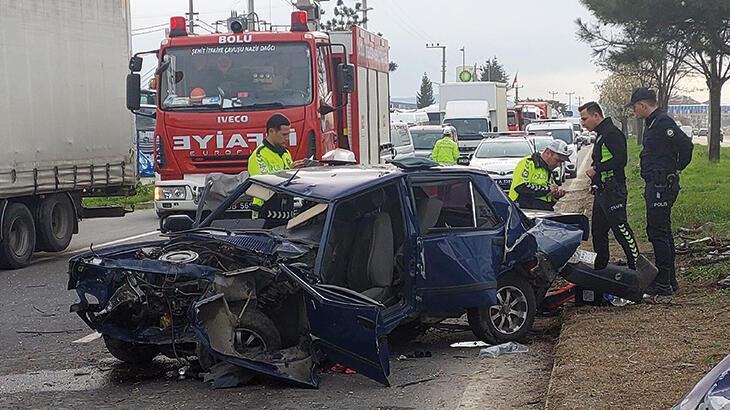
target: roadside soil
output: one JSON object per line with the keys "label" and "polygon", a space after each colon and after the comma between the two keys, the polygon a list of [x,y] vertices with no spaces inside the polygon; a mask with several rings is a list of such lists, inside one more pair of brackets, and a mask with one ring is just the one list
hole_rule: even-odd
{"label": "roadside soil", "polygon": [[[668,304],[656,305],[643,304],[621,307],[569,307],[562,312],[562,328],[554,354],[555,361],[546,400],[545,409],[591,408],[596,409],[665,409],[674,405],[718,362],[730,351],[730,291],[717,289],[714,285],[720,277],[706,277],[699,279],[689,273],[692,267],[678,259],[679,291]],[[587,182],[584,177],[583,184],[576,180],[562,204],[561,210],[591,215],[592,197],[588,192]],[[610,251],[614,259],[623,258],[621,248],[614,242]],[[650,243],[639,243],[649,260],[653,260]],[[729,272],[724,271],[716,276],[726,277]],[[583,246],[590,250],[590,242]]]}

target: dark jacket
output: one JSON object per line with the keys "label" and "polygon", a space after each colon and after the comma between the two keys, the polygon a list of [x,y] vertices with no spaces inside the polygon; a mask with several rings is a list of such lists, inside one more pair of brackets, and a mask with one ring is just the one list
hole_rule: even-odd
{"label": "dark jacket", "polygon": [[607,179],[612,177],[616,183],[624,185],[626,181],[625,170],[627,162],[627,143],[626,138],[622,131],[615,126],[610,117],[605,119],[593,130],[598,134],[592,152],[592,167],[596,170],[597,174],[592,181],[594,185],[601,186]]}
{"label": "dark jacket", "polygon": [[693,145],[692,141],[664,111],[658,109],[645,120],[646,126],[643,141],[643,149],[640,155],[641,175],[643,179],[653,181],[657,179],[664,180],[666,175],[685,169],[690,162],[692,157]]}

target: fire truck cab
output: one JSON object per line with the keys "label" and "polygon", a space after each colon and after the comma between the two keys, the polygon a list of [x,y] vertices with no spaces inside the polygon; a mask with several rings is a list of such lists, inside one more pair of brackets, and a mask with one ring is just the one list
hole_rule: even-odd
{"label": "fire truck cab", "polygon": [[149,87],[157,93],[154,153],[156,177],[155,208],[162,221],[167,215],[178,214],[194,215],[206,175],[214,172],[238,174],[247,170],[251,154],[264,138],[266,121],[277,112],[289,117],[293,128],[287,145],[295,160],[308,158],[319,159],[330,150],[344,148],[354,152],[358,162],[364,164],[379,163],[382,153],[391,151],[389,129],[389,48],[387,40],[358,27],[346,32],[327,33],[313,30],[317,23],[309,19],[306,10],[292,12],[291,26],[286,30],[259,30],[259,21],[246,21],[228,25],[229,32],[193,36],[187,32],[185,17],[171,17],[169,36],[163,40],[159,50],[136,54],[130,61],[130,73],[127,79],[127,107],[135,113],[139,111],[140,77],[144,54],[156,55],[159,63]]}

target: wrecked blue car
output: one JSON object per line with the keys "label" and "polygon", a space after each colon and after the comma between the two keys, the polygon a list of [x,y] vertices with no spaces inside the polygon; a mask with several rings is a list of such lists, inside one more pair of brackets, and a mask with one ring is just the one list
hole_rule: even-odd
{"label": "wrecked blue car", "polygon": [[[521,339],[531,328],[537,309],[549,286],[577,249],[588,226],[585,216],[548,214],[532,219],[514,205],[484,171],[461,167],[439,167],[426,159],[382,167],[320,166],[237,180],[220,194],[219,205],[194,222],[186,216],[171,217],[169,239],[97,250],[72,258],[69,267],[69,289],[75,289],[81,301],[71,307],[91,328],[101,333],[111,354],[126,362],[149,361],[160,353],[170,356],[196,355],[204,367],[223,361],[255,373],[302,386],[318,386],[318,366],[326,362],[339,363],[387,386],[389,371],[388,337],[410,338],[445,319],[467,316],[474,335],[490,343]],[[258,216],[262,223],[278,218],[280,226],[269,229],[250,229],[249,204],[252,198],[293,204],[292,212],[267,212]],[[202,201],[209,205],[207,187]]]}

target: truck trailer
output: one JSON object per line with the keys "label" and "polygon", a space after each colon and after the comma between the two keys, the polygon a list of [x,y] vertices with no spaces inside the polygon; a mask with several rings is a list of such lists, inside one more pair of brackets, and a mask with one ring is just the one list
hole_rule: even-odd
{"label": "truck trailer", "polygon": [[0,162],[0,267],[8,270],[28,265],[35,250],[57,252],[67,248],[81,218],[123,216],[125,212],[122,208],[87,209],[82,206],[82,197],[132,195],[137,184],[134,119],[125,109],[125,67],[131,53],[129,1],[61,0],[52,1],[32,0],[0,0],[0,64],[2,68],[3,92],[0,96],[0,140],[5,152]]}

